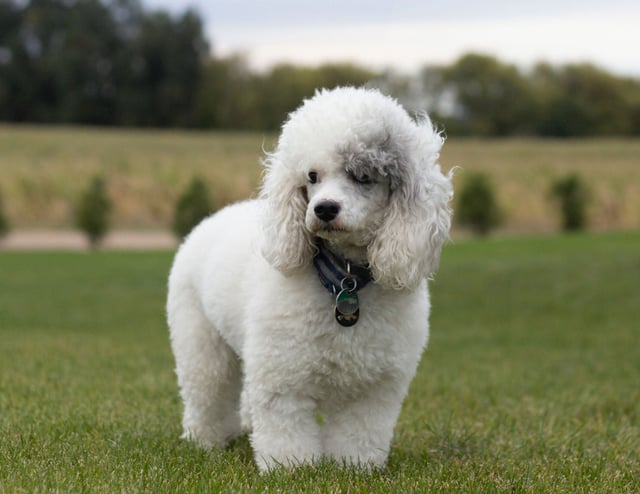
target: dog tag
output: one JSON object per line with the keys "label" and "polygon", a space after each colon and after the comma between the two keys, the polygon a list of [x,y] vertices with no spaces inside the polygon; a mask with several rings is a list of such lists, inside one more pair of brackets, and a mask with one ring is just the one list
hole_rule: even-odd
{"label": "dog tag", "polygon": [[336,298],[336,302],[334,314],[337,322],[341,325],[345,327],[353,326],[358,321],[359,315],[359,301],[357,293],[351,289],[342,289],[338,294]]}

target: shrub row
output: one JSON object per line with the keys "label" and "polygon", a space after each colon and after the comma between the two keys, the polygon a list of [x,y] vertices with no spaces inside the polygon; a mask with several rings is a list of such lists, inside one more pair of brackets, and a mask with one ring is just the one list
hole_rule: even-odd
{"label": "shrub row", "polygon": [[[92,249],[98,248],[111,226],[110,221],[113,203],[107,192],[106,182],[103,177],[95,176],[79,198],[74,210],[76,227],[85,234]],[[196,176],[176,202],[172,224],[172,229],[176,236],[181,239],[189,233],[200,221],[213,212],[213,207],[208,188],[202,180]],[[0,196],[0,239],[10,231],[10,225],[5,213],[1,193]]]}
{"label": "shrub row", "polygon": [[[459,225],[469,228],[475,235],[486,235],[502,222],[504,214],[497,201],[493,184],[489,176],[484,173],[472,173],[467,178],[460,189],[455,210],[455,218]],[[549,196],[559,210],[562,220],[562,231],[575,231],[584,229],[587,225],[586,209],[589,201],[588,189],[578,174],[570,174],[554,181],[549,188]]]}
{"label": "shrub row", "polygon": [[[494,187],[489,175],[482,173],[473,173],[468,175],[457,195],[455,210],[455,219],[460,226],[468,228],[476,235],[486,235],[502,222],[504,215],[497,201]],[[97,248],[109,229],[112,202],[107,193],[105,180],[98,176],[93,179],[78,201],[75,211],[76,226],[86,235],[92,248]],[[584,229],[587,225],[586,209],[589,199],[587,188],[582,179],[576,174],[571,174],[554,181],[549,188],[549,196],[559,210],[562,220],[562,230],[573,231]],[[172,224],[172,230],[178,238],[183,238],[204,218],[213,212],[214,208],[207,185],[202,179],[195,177],[176,202]],[[2,197],[0,193],[0,237],[6,235],[10,226],[4,211]]]}

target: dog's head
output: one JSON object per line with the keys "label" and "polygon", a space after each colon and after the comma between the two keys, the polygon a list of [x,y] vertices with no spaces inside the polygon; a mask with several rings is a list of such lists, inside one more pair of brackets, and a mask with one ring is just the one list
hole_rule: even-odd
{"label": "dog's head", "polygon": [[451,177],[442,174],[437,162],[443,139],[426,117],[415,122],[396,101],[374,90],[340,88],[329,91],[320,91],[289,116],[284,126],[276,148],[265,160],[266,171],[261,197],[265,200],[263,254],[274,267],[287,274],[307,265],[315,253],[315,237],[324,238],[348,251],[349,247],[364,251],[376,282],[391,289],[413,288],[437,269],[442,245],[450,230],[451,214],[449,203],[452,196]]}

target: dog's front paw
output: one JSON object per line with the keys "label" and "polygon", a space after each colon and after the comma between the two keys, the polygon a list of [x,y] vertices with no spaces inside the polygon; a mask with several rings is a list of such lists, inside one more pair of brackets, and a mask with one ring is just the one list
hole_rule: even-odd
{"label": "dog's front paw", "polygon": [[181,436],[182,439],[192,442],[198,447],[204,449],[210,449],[223,448],[226,444],[227,441],[221,436],[210,431],[202,432],[204,431],[196,431],[193,429],[186,429]]}
{"label": "dog's front paw", "polygon": [[270,434],[263,430],[258,429],[253,431],[251,438],[256,463],[261,472],[265,472],[280,468],[291,469],[306,465],[311,465],[322,458],[321,444],[315,431],[305,431],[299,430],[295,433],[282,434],[283,430],[276,433]]}
{"label": "dog's front paw", "polygon": [[184,431],[181,437],[196,444],[199,448],[208,449],[224,448],[230,442],[241,434],[241,430],[237,421],[234,421],[233,424],[226,423],[214,424],[203,424],[197,423],[184,425]]}
{"label": "dog's front paw", "polygon": [[261,471],[267,471],[282,467],[291,469],[303,465],[308,465],[321,458],[323,453],[319,426],[316,419],[315,408],[315,402],[308,398],[292,395],[272,394],[264,394],[259,390],[253,393],[249,392],[245,395],[246,399],[244,404],[249,412],[252,432],[250,437],[254,452],[256,463]]}
{"label": "dog's front paw", "polygon": [[256,463],[261,473],[267,473],[279,469],[284,469],[291,470],[298,467],[314,465],[320,459],[313,456],[308,458],[300,458],[293,456],[287,456],[279,458],[272,456],[263,456],[256,452],[255,459]]}

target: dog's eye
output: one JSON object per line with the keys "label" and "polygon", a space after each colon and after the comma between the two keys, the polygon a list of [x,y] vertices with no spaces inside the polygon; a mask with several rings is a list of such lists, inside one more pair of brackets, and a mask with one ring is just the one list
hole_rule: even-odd
{"label": "dog's eye", "polygon": [[372,183],[372,180],[370,176],[365,173],[350,173],[351,178],[356,182],[360,184],[368,184]]}
{"label": "dog's eye", "polygon": [[317,183],[317,178],[318,180],[317,174],[318,173],[314,171],[310,171],[308,174],[308,179],[311,184],[313,184]]}

